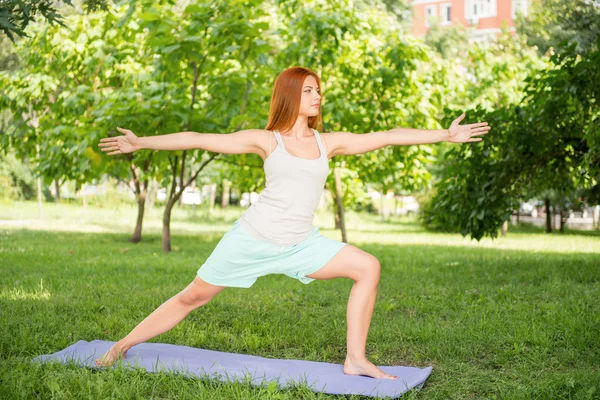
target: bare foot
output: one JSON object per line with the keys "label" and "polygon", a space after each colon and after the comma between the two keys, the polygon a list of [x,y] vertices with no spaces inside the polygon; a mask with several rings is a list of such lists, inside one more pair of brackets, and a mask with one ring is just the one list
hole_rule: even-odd
{"label": "bare foot", "polygon": [[103,356],[95,360],[96,365],[108,367],[115,363],[118,360],[126,357],[127,351],[123,351],[117,344],[114,344]]}
{"label": "bare foot", "polygon": [[363,375],[371,377],[378,379],[397,379],[398,377],[393,375],[387,374],[365,358],[363,359],[352,359],[347,357],[344,366],[344,373],[350,375]]}

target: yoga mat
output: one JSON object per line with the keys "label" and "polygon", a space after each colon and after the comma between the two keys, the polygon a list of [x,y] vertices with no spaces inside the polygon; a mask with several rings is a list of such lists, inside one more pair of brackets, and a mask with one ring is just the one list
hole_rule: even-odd
{"label": "yoga mat", "polygon": [[[150,372],[182,373],[188,376],[215,379],[226,382],[239,382],[249,378],[252,385],[258,386],[275,380],[282,387],[305,384],[314,391],[330,394],[355,394],[374,397],[398,397],[413,388],[420,389],[431,372],[432,367],[422,368],[398,366],[379,366],[384,372],[399,376],[397,380],[376,379],[364,376],[351,376],[343,373],[343,365],[330,363],[301,360],[282,360],[249,355],[208,350],[177,345],[156,343],[143,343],[130,348],[122,364],[129,367],[139,366]],[[77,365],[95,368],[105,368],[96,366],[95,359],[103,355],[115,342],[96,340],[89,342],[81,340],[64,349],[53,354],[35,357],[32,361],[47,362],[73,362]]]}

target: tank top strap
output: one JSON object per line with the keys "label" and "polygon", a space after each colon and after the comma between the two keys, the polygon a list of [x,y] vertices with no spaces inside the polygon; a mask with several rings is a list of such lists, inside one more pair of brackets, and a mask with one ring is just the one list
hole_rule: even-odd
{"label": "tank top strap", "polygon": [[317,143],[319,147],[321,154],[322,158],[324,155],[325,157],[326,151],[322,142],[321,136],[319,132],[316,129],[312,128],[312,129],[314,132],[316,137]]}
{"label": "tank top strap", "polygon": [[276,139],[278,144],[281,145],[282,145],[282,140],[280,134],[278,130],[274,130],[273,133],[274,131],[275,137]]}

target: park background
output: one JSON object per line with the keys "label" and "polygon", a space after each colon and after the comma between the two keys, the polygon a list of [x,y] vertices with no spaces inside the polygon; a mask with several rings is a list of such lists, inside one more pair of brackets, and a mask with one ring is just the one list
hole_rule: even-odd
{"label": "park background", "polygon": [[[486,37],[478,29],[492,8],[513,0],[466,1],[478,5],[479,21],[447,23],[434,1],[355,0],[305,1],[88,1],[84,2],[6,1],[0,14],[0,312],[0,394],[9,398],[169,397],[244,398],[329,398],[304,389],[259,388],[116,370],[100,374],[70,366],[34,366],[28,362],[32,357],[57,351],[79,340],[117,340],[163,301],[185,287],[222,235],[265,187],[261,158],[254,154],[230,155],[202,151],[141,151],[111,158],[96,146],[101,138],[118,134],[117,125],[144,136],[184,131],[224,133],[265,126],[274,77],[288,66],[301,65],[315,70],[323,80],[323,130],[365,133],[395,128],[444,129],[464,111],[466,123],[487,121],[493,128],[481,143],[392,146],[357,156],[334,157],[315,222],[327,236],[350,242],[376,255],[382,263],[382,278],[366,354],[378,365],[435,366],[419,398],[599,398],[598,296],[600,175],[599,52],[600,11],[597,2],[580,0],[542,0],[520,3],[514,18]],[[263,278],[250,290],[228,290],[156,341],[268,356],[343,363],[345,343],[345,306],[350,282],[316,282],[306,286],[277,275]],[[415,23],[428,24],[427,34],[415,36]]]}

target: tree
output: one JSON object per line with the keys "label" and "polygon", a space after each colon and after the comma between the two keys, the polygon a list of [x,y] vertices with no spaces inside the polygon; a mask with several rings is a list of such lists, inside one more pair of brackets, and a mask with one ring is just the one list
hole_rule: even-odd
{"label": "tree", "polygon": [[426,215],[426,221],[430,226],[453,231],[457,230],[478,240],[485,236],[496,237],[500,225],[507,220],[523,195],[536,192],[545,196],[548,214],[552,195],[563,213],[566,202],[576,190],[583,188],[592,192],[600,180],[600,158],[597,150],[599,141],[598,117],[600,113],[597,100],[600,93],[600,52],[596,50],[579,56],[573,43],[565,52],[551,57],[552,64],[543,71],[534,71],[528,79],[524,95],[518,105],[511,105],[489,112],[479,109],[469,113],[472,119],[489,121],[494,130],[481,144],[454,149],[445,166],[445,173]]}
{"label": "tree", "polygon": [[[280,19],[277,31],[283,42],[290,43],[276,55],[279,65],[310,65],[323,79],[323,131],[345,131],[364,133],[404,126],[440,129],[436,113],[447,87],[440,83],[447,79],[446,71],[434,58],[433,52],[410,36],[400,35],[388,15],[380,10],[354,7],[349,0],[326,1],[315,0],[306,2],[278,1]],[[329,176],[326,184],[333,194],[336,207],[336,226],[341,228],[343,241],[347,238],[343,220],[343,204],[354,197],[348,189],[350,181],[359,178],[363,184],[391,182],[401,177],[411,177],[402,181],[409,187],[414,187],[416,182],[422,183],[428,179],[426,164],[431,154],[430,146],[390,146],[362,155],[333,158],[333,173]]]}
{"label": "tree", "polygon": [[[52,24],[56,23],[64,27],[64,19],[54,1],[50,0],[5,0],[0,3],[0,32],[4,33],[11,41],[15,42],[15,35],[23,37],[27,35],[25,31],[30,22],[36,21],[36,17],[40,16]],[[96,11],[101,9],[106,10],[107,6],[107,0],[84,0],[83,5],[84,9],[91,12]],[[73,6],[71,0],[63,0],[66,5]]]}
{"label": "tree", "polygon": [[529,46],[536,47],[540,55],[547,54],[550,50],[554,53],[564,53],[571,45],[575,46],[570,51],[580,55],[597,48],[597,38],[600,32],[600,21],[597,16],[599,11],[600,3],[588,0],[538,0],[531,3],[531,9],[527,16],[518,13],[515,24],[518,33],[526,37]]}
{"label": "tree", "polygon": [[[237,131],[256,120],[255,108],[250,108],[251,92],[258,91],[262,97],[261,83],[266,81],[266,66],[268,59],[266,55],[270,49],[268,42],[258,39],[260,31],[268,29],[268,23],[262,20],[266,16],[259,0],[250,1],[232,0],[214,3],[198,2],[190,4],[181,11],[168,4],[156,4],[148,3],[140,17],[144,21],[140,24],[148,31],[147,41],[157,56],[155,63],[155,76],[176,83],[177,87],[173,94],[178,110],[174,111],[175,119],[170,127],[170,131],[225,132]],[[163,183],[169,182],[170,187],[163,217],[163,232],[162,245],[163,251],[170,251],[170,222],[171,210],[186,189],[207,165],[220,155],[201,151],[171,152],[165,157],[170,174],[163,179]]]}

